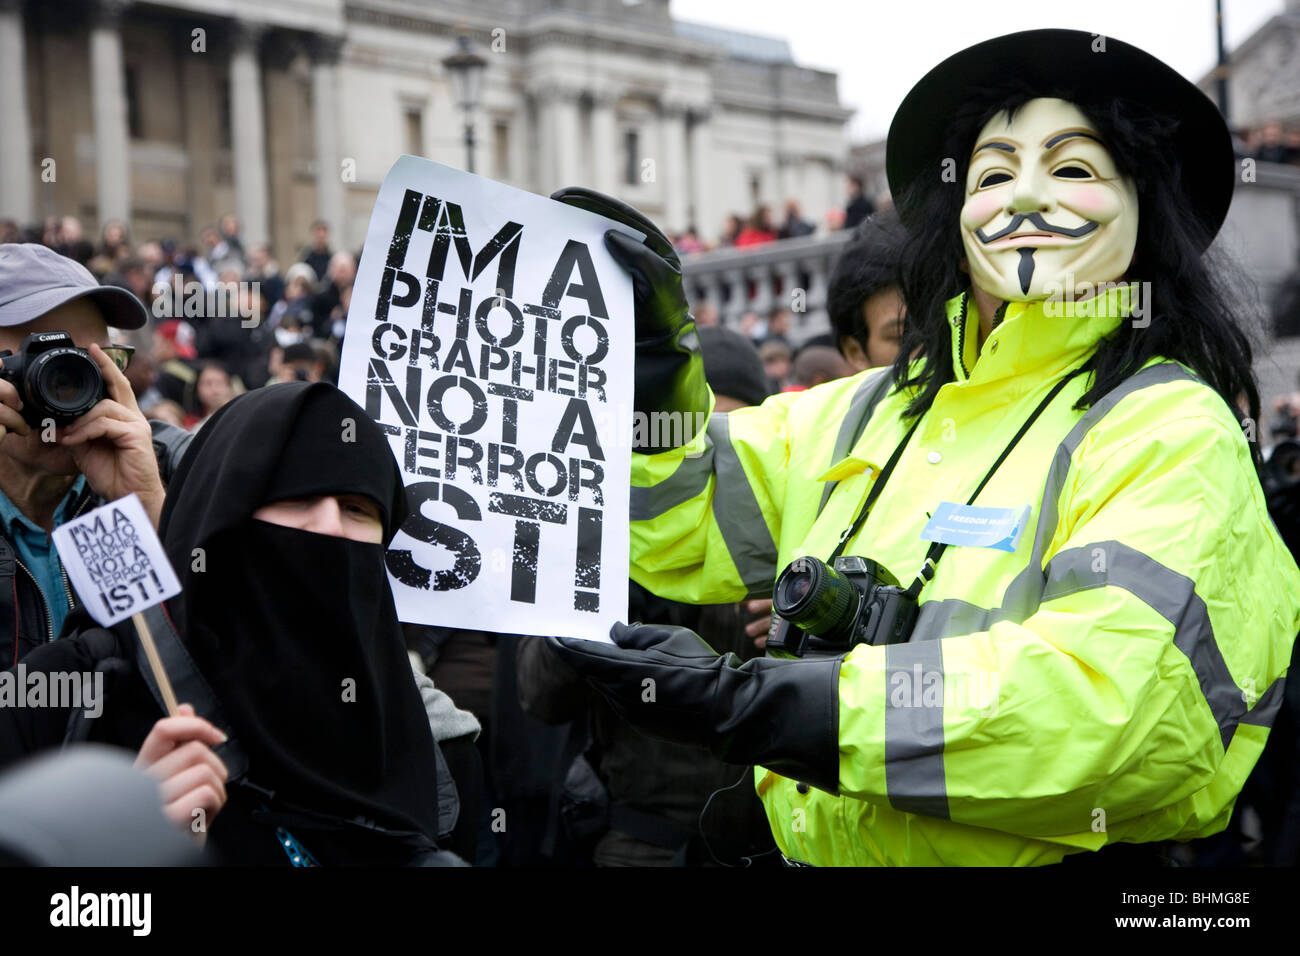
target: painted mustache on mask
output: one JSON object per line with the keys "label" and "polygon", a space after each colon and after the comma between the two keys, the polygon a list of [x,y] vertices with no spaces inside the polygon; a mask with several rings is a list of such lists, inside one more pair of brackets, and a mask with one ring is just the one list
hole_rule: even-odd
{"label": "painted mustache on mask", "polygon": [[1097,221],[1088,221],[1079,227],[1069,228],[1057,226],[1047,223],[1037,211],[1026,214],[1014,214],[1009,224],[1001,230],[991,235],[987,235],[980,229],[975,229],[975,235],[982,243],[987,244],[1012,234],[1026,221],[1030,222],[1036,229],[1072,238],[1077,238],[1088,234],[1100,226]]}

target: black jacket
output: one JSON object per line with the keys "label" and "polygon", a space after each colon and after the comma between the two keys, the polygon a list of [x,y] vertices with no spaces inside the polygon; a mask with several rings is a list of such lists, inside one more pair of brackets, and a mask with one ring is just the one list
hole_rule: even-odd
{"label": "black jacket", "polygon": [[[31,651],[55,639],[49,608],[32,573],[18,557],[16,548],[5,527],[0,526],[0,668],[11,667]],[[165,484],[191,440],[190,433],[162,422],[151,422],[154,435],[154,447]],[[70,518],[79,516],[104,502],[87,485],[68,513]],[[64,572],[62,579],[73,611],[78,607],[77,597]]]}
{"label": "black jacket", "polygon": [[[87,720],[84,708],[60,707],[0,707],[0,772],[34,754],[50,751],[67,742],[90,741],[137,751],[163,711],[142,677],[128,620],[108,629],[97,626],[83,610],[68,616],[68,636],[42,646],[24,659],[22,674],[99,673],[100,714]],[[300,808],[283,805],[274,795],[242,779],[229,781],[228,801],[213,825],[212,861],[223,864],[286,866],[291,862],[272,835],[274,825],[291,826],[293,835],[304,840],[322,865],[362,862],[373,865],[461,865],[456,857],[438,851],[415,833],[408,839],[349,824],[332,817],[315,817]],[[457,801],[456,787],[439,756],[439,806]]]}

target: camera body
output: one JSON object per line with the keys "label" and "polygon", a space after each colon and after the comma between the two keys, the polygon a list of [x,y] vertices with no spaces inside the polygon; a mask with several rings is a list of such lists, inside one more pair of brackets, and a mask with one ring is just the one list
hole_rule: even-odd
{"label": "camera body", "polygon": [[918,614],[918,603],[878,562],[856,556],[836,557],[833,567],[813,557],[796,558],[777,579],[773,599],[775,615],[767,649],[800,657],[812,651],[839,654],[861,643],[878,645],[907,642]]}
{"label": "camera body", "polygon": [[57,424],[66,425],[88,412],[106,396],[105,384],[99,368],[87,351],[76,347],[70,335],[62,331],[32,333],[24,339],[17,353],[6,350],[0,353],[0,377],[14,385],[24,405],[21,414],[25,421],[34,428],[39,428],[44,420],[51,419]]}

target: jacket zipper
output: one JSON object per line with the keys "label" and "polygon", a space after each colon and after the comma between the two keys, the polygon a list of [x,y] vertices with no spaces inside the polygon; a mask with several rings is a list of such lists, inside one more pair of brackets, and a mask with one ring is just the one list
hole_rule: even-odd
{"label": "jacket zipper", "polygon": [[957,349],[958,360],[964,377],[969,378],[969,373],[964,364],[964,347],[965,329],[967,322],[967,313],[969,294],[968,292],[962,299],[961,310],[959,318]]}
{"label": "jacket zipper", "polygon": [[93,499],[93,495],[89,494],[85,494],[81,502],[77,507],[71,517],[73,519],[79,517],[87,510]]}
{"label": "jacket zipper", "polygon": [[74,593],[70,587],[70,583],[66,571],[61,565],[61,577],[63,586],[68,602],[70,614],[76,607],[76,601]]}
{"label": "jacket zipper", "polygon": [[[47,627],[47,642],[52,642],[54,639],[52,624],[52,614],[49,605],[34,576],[24,563],[15,556],[15,560],[18,567],[27,575],[40,598],[45,614],[45,620]],[[17,634],[14,639],[17,640]]]}
{"label": "jacket zipper", "polygon": [[[60,560],[61,581],[68,601],[69,613],[76,609],[77,605],[76,596],[71,588],[66,569]],[[95,497],[90,494],[86,494],[71,516],[69,520],[80,517],[89,507]]]}

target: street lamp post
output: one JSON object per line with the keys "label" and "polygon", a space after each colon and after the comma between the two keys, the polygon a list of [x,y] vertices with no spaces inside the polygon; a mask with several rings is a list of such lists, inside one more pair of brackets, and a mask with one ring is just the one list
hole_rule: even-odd
{"label": "street lamp post", "polygon": [[1229,65],[1224,36],[1223,0],[1216,0],[1216,28],[1217,62],[1215,71],[1216,81],[1216,91],[1219,107],[1225,121],[1229,120],[1228,81]]}
{"label": "street lamp post", "polygon": [[461,34],[457,39],[455,51],[441,61],[451,80],[456,101],[464,116],[464,139],[467,152],[466,170],[474,174],[474,133],[473,114],[481,94],[482,77],[488,61],[474,51],[469,35]]}

